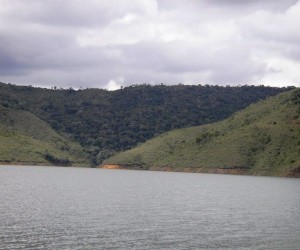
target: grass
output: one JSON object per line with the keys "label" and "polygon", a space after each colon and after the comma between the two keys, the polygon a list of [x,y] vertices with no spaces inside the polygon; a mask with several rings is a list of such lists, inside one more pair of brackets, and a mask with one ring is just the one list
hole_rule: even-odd
{"label": "grass", "polygon": [[[0,162],[5,163],[15,163],[45,165],[69,165],[88,166],[89,162],[83,148],[78,144],[65,139],[54,131],[51,127],[31,113],[24,111],[5,108],[1,106],[0,111]],[[51,161],[51,159],[56,159],[56,161]]]}
{"label": "grass", "polygon": [[167,168],[177,171],[183,171],[186,169],[208,172],[214,169],[243,169],[243,173],[257,175],[287,176],[299,171],[300,161],[300,104],[300,89],[295,89],[252,105],[242,111],[238,112],[229,118],[220,122],[212,124],[171,131],[146,142],[131,150],[120,153],[104,161],[104,164],[119,164],[130,168],[147,169],[162,169]]}

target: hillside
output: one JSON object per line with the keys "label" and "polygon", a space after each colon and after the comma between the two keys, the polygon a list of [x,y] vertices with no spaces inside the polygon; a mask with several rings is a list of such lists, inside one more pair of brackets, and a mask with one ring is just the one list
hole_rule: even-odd
{"label": "hillside", "polygon": [[257,175],[288,176],[300,176],[300,89],[295,89],[252,105],[242,111],[238,112],[226,120],[212,124],[176,130],[161,135],[131,150],[123,152],[104,161],[105,167],[121,167],[137,169],[181,171],[219,173],[231,173]]}
{"label": "hillside", "polygon": [[0,163],[5,164],[16,164],[53,165],[72,166],[70,165],[87,166],[91,165],[81,146],[75,143],[65,139],[59,135],[47,124],[29,112],[0,107]]}
{"label": "hillside", "polygon": [[82,90],[64,89],[49,89],[0,83],[0,106],[12,109],[28,111],[47,123],[58,133],[65,138],[77,141],[88,153],[94,164],[99,164],[105,159],[116,152],[129,149],[158,135],[173,129],[205,124],[218,121],[228,117],[235,112],[262,99],[288,90],[288,88],[276,88],[260,86],[223,87],[206,85],[190,86],[180,85],[170,86],[160,85],[152,86],[147,84],[130,86],[114,91],[110,91],[99,89],[86,89]]}

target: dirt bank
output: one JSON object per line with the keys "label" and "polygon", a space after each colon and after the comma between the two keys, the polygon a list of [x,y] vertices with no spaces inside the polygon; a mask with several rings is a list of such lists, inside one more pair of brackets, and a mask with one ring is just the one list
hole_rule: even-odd
{"label": "dirt bank", "polygon": [[114,164],[104,164],[106,165],[101,165],[97,168],[110,169],[124,169],[124,167],[120,165]]}

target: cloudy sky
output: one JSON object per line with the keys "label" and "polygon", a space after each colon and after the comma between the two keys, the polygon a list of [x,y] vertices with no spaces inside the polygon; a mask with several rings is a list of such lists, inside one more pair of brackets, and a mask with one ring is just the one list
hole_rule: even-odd
{"label": "cloudy sky", "polygon": [[274,86],[300,85],[300,0],[173,0],[10,0],[0,0],[0,81],[18,84],[50,87],[54,86],[79,88],[94,87],[112,89],[137,83],[194,84],[216,84],[220,85],[259,84]]}

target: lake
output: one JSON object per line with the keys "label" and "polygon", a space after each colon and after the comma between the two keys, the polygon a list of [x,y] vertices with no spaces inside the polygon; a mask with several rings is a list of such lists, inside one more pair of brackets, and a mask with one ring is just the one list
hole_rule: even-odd
{"label": "lake", "polygon": [[300,179],[182,173],[72,168],[21,166],[0,166],[0,249],[200,249],[236,248],[243,249],[300,249]]}

